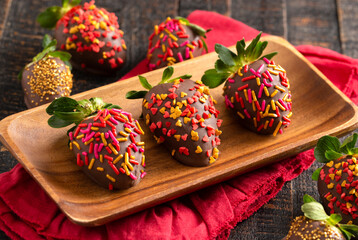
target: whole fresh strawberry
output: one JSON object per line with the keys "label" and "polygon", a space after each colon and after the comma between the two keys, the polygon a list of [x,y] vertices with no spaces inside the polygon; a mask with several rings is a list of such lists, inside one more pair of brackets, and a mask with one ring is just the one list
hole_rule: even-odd
{"label": "whole fresh strawberry", "polygon": [[290,229],[287,235],[283,240],[306,240],[310,239],[323,240],[349,240],[353,237],[358,237],[358,226],[354,225],[341,224],[339,223],[342,219],[341,215],[335,214],[331,214],[329,217],[325,212],[323,206],[310,196],[305,194],[304,198],[304,203],[300,209],[304,212],[304,216],[297,217],[292,221]]}
{"label": "whole fresh strawberry", "polygon": [[222,122],[218,117],[219,111],[215,109],[213,100],[207,87],[199,81],[194,81],[187,79],[192,76],[187,75],[169,80],[173,73],[173,67],[168,67],[163,73],[162,81],[157,85],[152,87],[143,76],[139,76],[142,85],[150,91],[132,91],[127,93],[127,98],[131,99],[144,97],[142,107],[142,112],[146,122],[158,143],[163,143],[170,152],[173,157],[180,162],[192,166],[206,166],[216,161],[218,157],[219,151],[217,147],[220,143],[219,135],[222,133],[219,129]]}
{"label": "whole fresh strawberry", "polygon": [[123,33],[119,28],[117,17],[103,8],[97,8],[93,1],[79,5],[81,0],[62,0],[62,7],[55,6],[49,8],[38,16],[37,21],[45,28],[55,28],[55,37],[58,42],[57,47],[62,50],[69,52],[72,56],[71,63],[76,67],[92,73],[108,75],[116,72],[122,67],[126,58],[126,45],[123,37]]}
{"label": "whole fresh strawberry", "polygon": [[71,92],[73,83],[70,65],[68,61],[71,57],[71,55],[65,52],[55,51],[56,47],[56,40],[51,40],[49,36],[45,34],[43,41],[43,51],[35,56],[32,62],[26,65],[19,75],[24,93],[24,100],[27,107],[32,108],[47,103],[51,102],[55,99],[62,96],[69,96]]}
{"label": "whole fresh strawberry", "polygon": [[358,134],[355,133],[349,137],[341,144],[336,137],[328,136],[324,136],[319,140],[315,149],[315,158],[319,161],[326,164],[321,168],[317,169],[313,175],[313,179],[318,181],[318,188],[325,210],[331,213],[338,213],[342,215],[344,223],[351,223],[358,224],[358,166],[357,162],[358,154],[358,150],[355,146],[357,140]]}
{"label": "whole fresh strawberry", "polygon": [[275,136],[279,133],[283,133],[283,129],[287,127],[291,122],[290,118],[292,115],[292,104],[291,99],[290,84],[285,71],[280,65],[276,65],[275,62],[269,59],[274,56],[276,52],[261,57],[263,51],[267,45],[267,41],[263,42],[259,41],[261,33],[246,47],[244,39],[236,43],[237,55],[225,47],[219,44],[215,44],[215,51],[218,53],[219,57],[215,64],[215,69],[211,69],[206,71],[202,78],[203,83],[212,88],[216,87],[225,82],[224,91],[225,102],[227,107],[236,115],[239,122],[251,131],[261,134],[271,134]]}
{"label": "whole fresh strawberry", "polygon": [[149,70],[171,65],[201,55],[205,47],[207,52],[207,47],[204,38],[206,38],[206,33],[211,30],[206,30],[196,25],[191,23],[186,19],[178,16],[175,20],[168,17],[165,22],[154,26],[154,31],[149,38],[149,43],[147,57]]}
{"label": "whole fresh strawberry", "polygon": [[74,127],[68,131],[69,140],[69,148],[73,151],[75,156],[74,161],[82,170],[87,175],[95,182],[101,186],[110,189],[125,189],[136,185],[146,174],[144,170],[145,165],[144,144],[141,140],[140,135],[144,134],[137,120],[133,119],[131,114],[120,109],[120,107],[115,105],[105,103],[99,98],[92,98],[88,100],[77,101],[66,97],[54,100],[45,111],[52,117],[47,121],[51,127],[58,128],[65,127],[74,123]]}

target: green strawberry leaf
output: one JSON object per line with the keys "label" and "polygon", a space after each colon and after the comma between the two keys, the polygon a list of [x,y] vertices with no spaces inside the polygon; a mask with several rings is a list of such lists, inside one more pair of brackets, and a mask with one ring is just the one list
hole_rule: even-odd
{"label": "green strawberry leaf", "polygon": [[169,80],[167,80],[163,82],[161,82],[161,84],[165,83],[169,83],[173,82],[178,79],[189,79],[193,76],[192,75],[186,74],[175,78],[173,78]]}
{"label": "green strawberry leaf", "polygon": [[261,57],[260,59],[267,58],[269,60],[273,58],[271,57],[273,57],[279,52],[274,52],[267,54]]}
{"label": "green strawberry leaf", "polygon": [[22,78],[23,72],[25,68],[26,67],[22,68],[20,72],[19,72],[17,76],[18,80],[22,80]]}
{"label": "green strawberry leaf", "polygon": [[55,27],[57,23],[57,22],[62,16],[61,11],[61,7],[57,6],[53,6],[46,9],[46,10],[38,15],[36,21],[42,26],[40,27],[51,29]]}
{"label": "green strawberry leaf", "polygon": [[303,201],[304,203],[317,202],[313,197],[307,194],[306,193],[303,197]]}
{"label": "green strawberry leaf", "polygon": [[160,84],[164,82],[169,79],[171,79],[169,78],[173,75],[174,71],[174,68],[170,66],[168,66],[164,71],[162,75],[162,79],[160,83],[158,84]]}
{"label": "green strawberry leaf", "polygon": [[327,221],[330,225],[335,226],[342,220],[342,216],[339,214],[331,214],[327,220]]}
{"label": "green strawberry leaf", "polygon": [[219,73],[215,70],[217,69],[210,69],[204,72],[206,73],[202,76],[202,77],[201,81],[207,86],[210,88],[215,88],[224,83],[231,74],[232,73],[225,73],[227,72],[221,73]]}
{"label": "green strawberry leaf", "polygon": [[[324,163],[326,163],[330,161],[334,154],[334,152],[339,153],[340,151],[340,143],[338,139],[338,138],[330,136],[327,135],[322,137],[318,140],[316,148],[314,150],[314,155],[317,161]],[[330,150],[332,151],[329,153],[328,154],[329,160],[326,156],[326,151],[327,151]]]}
{"label": "green strawberry leaf", "polygon": [[70,4],[71,8],[72,7],[79,5],[81,2],[81,0],[72,0]]}
{"label": "green strawberry leaf", "polygon": [[354,134],[345,139],[340,147],[340,151],[347,154],[353,154],[352,152],[352,148],[353,150],[357,141],[358,135],[357,133],[354,133]]}
{"label": "green strawberry leaf", "polygon": [[183,17],[177,16],[176,19],[180,20],[182,24],[183,24],[191,28],[193,31],[194,32],[198,35],[202,37],[206,38],[206,33],[212,30],[210,29],[206,30],[203,28],[195,24],[190,23],[189,20]]}
{"label": "green strawberry leaf", "polygon": [[220,59],[221,59],[223,63],[229,66],[235,66],[236,63],[235,58],[237,57],[235,53],[234,53],[230,50],[224,46],[220,44],[215,44],[215,48],[216,54],[217,52]]}
{"label": "green strawberry leaf", "polygon": [[205,40],[203,39],[201,39],[205,50],[206,52],[207,54],[208,52],[208,48]]}
{"label": "green strawberry leaf", "polygon": [[71,98],[67,97],[60,97],[62,98],[55,99],[46,109],[47,114],[52,115],[56,112],[71,112],[75,109],[76,109],[79,104],[77,101]]}
{"label": "green strawberry leaf", "polygon": [[358,227],[357,225],[349,224],[338,224],[338,227],[346,238],[348,240],[349,240],[353,237],[358,237]]}
{"label": "green strawberry leaf", "polygon": [[54,112],[54,116],[61,119],[65,121],[79,122],[85,118],[85,117],[84,113],[80,112]]}
{"label": "green strawberry leaf", "polygon": [[232,68],[234,67],[230,67],[225,64],[221,59],[218,59],[215,63],[215,68],[216,72],[221,73],[225,73],[230,72],[230,73],[236,70]]}
{"label": "green strawberry leaf", "polygon": [[114,105],[110,103],[106,104],[102,107],[105,109],[120,109],[122,108],[118,105]]}
{"label": "green strawberry leaf", "polygon": [[321,166],[320,168],[318,168],[313,172],[312,176],[312,180],[317,181],[318,181],[320,174],[320,172],[322,168]]}
{"label": "green strawberry leaf", "polygon": [[43,40],[42,45],[43,49],[47,48],[50,43],[51,43],[52,39],[48,34],[45,34]]}
{"label": "green strawberry leaf", "polygon": [[342,155],[342,154],[332,150],[326,150],[325,154],[325,158],[329,160],[335,160],[341,157]]}
{"label": "green strawberry leaf", "polygon": [[70,60],[71,56],[71,54],[67,52],[59,51],[56,51],[48,53],[49,56],[55,57],[60,59],[65,62],[67,61],[68,62]]}
{"label": "green strawberry leaf", "polygon": [[140,75],[138,75],[141,85],[145,88],[149,90],[153,89],[152,88],[152,87],[148,82],[146,78]]}
{"label": "green strawberry leaf", "polygon": [[149,92],[147,91],[137,91],[133,90],[126,93],[126,98],[129,99],[137,99],[142,98]]}
{"label": "green strawberry leaf", "polygon": [[54,128],[60,128],[68,126],[72,124],[74,122],[70,121],[63,120],[55,116],[51,116],[48,120],[49,127],[50,126]]}
{"label": "green strawberry leaf", "polygon": [[325,220],[329,218],[329,217],[325,212],[323,207],[320,203],[316,202],[307,202],[309,203],[304,203],[301,208],[301,209],[306,217],[313,220]]}

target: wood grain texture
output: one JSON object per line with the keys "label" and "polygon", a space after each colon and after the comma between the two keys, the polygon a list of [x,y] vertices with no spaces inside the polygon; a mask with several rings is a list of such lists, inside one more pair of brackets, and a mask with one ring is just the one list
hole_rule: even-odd
{"label": "wood grain texture", "polygon": [[197,10],[201,10],[214,11],[227,16],[230,16],[231,10],[230,6],[231,4],[231,0],[204,0],[206,1],[198,0],[180,0],[179,3],[178,15],[180,16],[187,17],[192,11]]}
{"label": "wood grain texture", "polygon": [[358,42],[357,37],[357,33],[356,29],[358,29],[358,1],[342,0],[337,0],[337,10],[339,19],[340,35],[342,47],[342,52],[346,55],[350,56],[354,58],[358,58],[358,47],[357,49]]}
{"label": "wood grain texture", "polygon": [[325,47],[340,52],[341,48],[339,40],[339,32],[337,19],[336,4],[335,0],[318,0],[316,1],[304,0],[302,1],[287,1],[287,19],[289,28],[288,31],[288,39],[292,44],[297,45],[306,44]]}
{"label": "wood grain texture", "polygon": [[[204,169],[185,166],[174,161],[161,145],[157,145],[150,134],[146,134],[142,139],[146,144],[147,177],[137,186],[124,191],[110,192],[95,185],[85,177],[71,161],[73,155],[67,148],[66,129],[52,129],[47,124],[47,115],[43,106],[13,115],[0,122],[0,133],[1,139],[15,156],[72,221],[82,225],[98,225],[127,215],[168,200],[230,178],[237,175],[274,162],[312,147],[320,137],[327,134],[340,135],[355,128],[358,124],[358,109],[316,69],[285,40],[277,37],[265,37],[269,44],[266,52],[278,51],[282,54],[275,58],[290,74],[290,82],[294,100],[293,123],[282,135],[275,137],[258,135],[242,128],[225,108],[221,88],[211,90],[212,96],[218,100],[217,108],[221,113],[220,117],[223,121],[221,139],[223,143],[220,147],[220,160]],[[139,118],[141,100],[131,101],[125,100],[124,96],[127,91],[140,88],[139,80],[135,77],[73,96],[78,99],[94,97],[102,97],[105,102],[120,103],[122,108],[132,113],[135,118]],[[188,72],[188,66],[201,66],[190,70],[193,79],[200,79],[203,73],[210,67],[217,57],[216,52],[174,65],[175,75],[179,76]],[[143,74],[152,85],[161,79],[162,69]],[[311,79],[309,83],[302,85],[300,79]],[[324,92],[328,96],[324,100],[320,97]],[[330,109],[325,107],[328,103]],[[318,116],[317,111],[322,112]],[[68,182],[72,183],[69,187]]]}
{"label": "wood grain texture", "polygon": [[257,0],[250,1],[242,0],[232,0],[232,17],[241,21],[254,28],[259,30],[273,35],[284,36],[284,18],[284,14],[285,8],[284,9],[285,0],[271,0],[273,1]]}

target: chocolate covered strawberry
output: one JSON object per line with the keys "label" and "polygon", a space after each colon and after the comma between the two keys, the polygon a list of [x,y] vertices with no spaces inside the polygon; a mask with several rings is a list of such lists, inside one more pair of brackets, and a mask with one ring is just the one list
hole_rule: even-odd
{"label": "chocolate covered strawberry", "polygon": [[304,203],[301,208],[305,215],[297,217],[292,221],[290,229],[286,237],[283,238],[283,240],[304,240],[308,239],[325,240],[349,240],[353,237],[358,237],[358,226],[354,225],[341,224],[339,223],[342,219],[341,215],[336,214],[332,214],[329,216],[326,214],[321,204],[315,201],[315,199],[308,195],[305,195],[303,199],[304,199]]}
{"label": "chocolate covered strawberry", "polygon": [[142,107],[143,116],[151,132],[158,143],[163,143],[170,152],[173,157],[180,162],[192,166],[206,166],[216,161],[218,157],[219,151],[217,147],[220,143],[219,135],[222,133],[219,129],[222,122],[218,117],[219,112],[214,106],[214,100],[211,96],[207,87],[199,81],[195,82],[186,78],[192,77],[187,75],[169,80],[173,73],[173,67],[168,67],[163,73],[162,81],[157,85],[152,87],[143,76],[139,76],[142,85],[150,91],[132,91],[127,93],[127,99],[144,97]]}
{"label": "chocolate covered strawberry", "polygon": [[79,5],[81,0],[62,0],[63,7],[55,6],[49,8],[38,16],[37,20],[43,27],[50,28],[55,28],[55,37],[58,42],[57,47],[62,50],[69,52],[72,56],[71,63],[77,68],[83,69],[92,73],[108,75],[116,72],[122,67],[126,58],[126,45],[123,36],[123,32],[119,28],[119,24],[115,15],[102,8],[97,8],[93,1]]}
{"label": "chocolate covered strawberry", "polygon": [[75,125],[72,129],[68,131],[69,140],[69,148],[73,151],[75,156],[74,160],[84,173],[100,186],[111,189],[125,189],[136,185],[146,174],[144,170],[145,165],[144,144],[141,140],[140,135],[144,134],[137,120],[133,119],[131,114],[125,111],[121,110],[119,106],[105,103],[99,98],[92,98],[88,100],[77,101],[66,97],[54,100],[45,111],[52,117],[47,121],[50,126],[56,128],[65,127],[74,123]]}
{"label": "chocolate covered strawberry", "polygon": [[59,97],[64,96],[69,96],[71,92],[73,83],[71,70],[68,61],[72,56],[68,53],[60,51],[55,51],[56,47],[56,40],[51,40],[49,36],[45,35],[42,43],[44,50],[34,57],[32,62],[26,65],[19,75],[24,93],[24,100],[27,107],[32,108],[50,102]]}
{"label": "chocolate covered strawberry", "polygon": [[225,82],[224,91],[225,102],[227,107],[236,115],[239,122],[244,126],[250,130],[260,134],[271,134],[275,136],[279,133],[283,133],[283,129],[287,127],[291,122],[292,108],[290,84],[284,69],[273,61],[269,59],[277,53],[275,52],[261,57],[263,51],[267,45],[267,41],[263,42],[259,41],[261,33],[246,47],[244,39],[236,43],[237,55],[222,45],[216,44],[215,49],[219,57],[215,64],[215,69],[211,69],[206,71],[202,78],[203,83],[212,88],[216,87]]}
{"label": "chocolate covered strawberry", "polygon": [[205,44],[206,33],[211,30],[206,30],[197,25],[190,23],[186,18],[179,17],[172,19],[169,16],[165,21],[158,25],[154,25],[154,31],[150,36],[147,57],[149,70],[151,70],[174,64],[201,55],[204,49],[207,51],[206,42]]}
{"label": "chocolate covered strawberry", "polygon": [[354,148],[358,137],[356,133],[349,137],[341,144],[336,137],[326,136],[323,137],[319,140],[315,149],[315,157],[319,162],[326,163],[323,167],[316,170],[313,176],[314,180],[318,180],[318,189],[324,206],[327,211],[331,213],[338,213],[342,215],[344,223],[351,223],[358,224],[358,165],[357,161],[358,155],[358,148]]}

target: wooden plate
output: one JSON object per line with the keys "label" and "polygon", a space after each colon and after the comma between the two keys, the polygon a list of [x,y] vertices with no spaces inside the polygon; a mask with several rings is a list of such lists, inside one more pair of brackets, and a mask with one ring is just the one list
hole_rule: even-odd
{"label": "wooden plate", "polygon": [[[283,134],[276,137],[258,135],[240,127],[225,108],[221,87],[210,92],[218,102],[217,108],[221,111],[221,117],[224,121],[222,127],[220,154],[218,161],[212,165],[204,168],[189,167],[177,163],[161,145],[157,145],[142,120],[140,122],[147,134],[143,138],[146,143],[146,151],[147,175],[139,185],[127,190],[111,192],[98,186],[85,176],[71,160],[73,156],[67,146],[66,129],[52,129],[47,124],[48,116],[45,111],[46,105],[9,116],[0,122],[0,136],[3,143],[57,204],[62,211],[75,223],[88,226],[100,225],[185,194],[194,191],[292,155],[313,147],[319,138],[324,135],[341,135],[356,128],[358,119],[356,106],[343,94],[320,72],[287,42],[282,38],[270,36],[264,39],[269,41],[267,52],[278,51],[279,55],[274,59],[287,70],[293,97],[293,110],[292,123]],[[118,104],[124,109],[133,113],[136,118],[140,117],[141,100],[126,100],[124,96],[128,90],[141,89],[138,78],[134,77],[73,96],[77,99],[89,98],[94,96],[101,97],[107,102]],[[194,80],[200,79],[204,71],[214,66],[218,54],[212,53],[175,65],[175,77],[189,72]],[[143,74],[154,85],[161,79],[162,69]]]}

